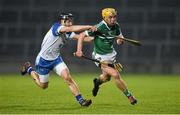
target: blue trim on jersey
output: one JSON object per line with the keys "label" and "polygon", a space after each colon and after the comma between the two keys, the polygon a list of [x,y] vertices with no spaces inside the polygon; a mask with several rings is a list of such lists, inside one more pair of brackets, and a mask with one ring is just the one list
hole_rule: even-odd
{"label": "blue trim on jersey", "polygon": [[62,25],[59,23],[54,23],[52,27],[52,32],[54,36],[59,36],[58,28]]}
{"label": "blue trim on jersey", "polygon": [[61,57],[60,56],[56,59],[51,61],[43,59],[44,58],[40,57],[39,62],[39,63],[35,65],[36,72],[41,75],[45,75],[49,73],[54,67],[60,63],[64,62],[63,61]]}
{"label": "blue trim on jersey", "polygon": [[73,32],[69,32],[65,33],[68,35],[68,39],[72,33]]}

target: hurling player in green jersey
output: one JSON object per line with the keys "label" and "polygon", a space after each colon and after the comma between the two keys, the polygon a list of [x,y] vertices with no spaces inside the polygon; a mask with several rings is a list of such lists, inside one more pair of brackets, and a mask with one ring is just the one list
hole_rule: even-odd
{"label": "hurling player in green jersey", "polygon": [[[94,59],[99,60],[102,62],[111,63],[115,63],[116,61],[116,54],[117,54],[113,46],[114,41],[116,40],[117,44],[123,44],[123,36],[119,25],[117,22],[117,11],[113,8],[106,8],[102,10],[102,16],[103,20],[99,23],[96,25],[97,31],[93,32],[89,31],[87,31],[80,34],[85,37],[85,36],[89,36],[94,37],[94,46],[92,55]],[[96,65],[100,67],[102,71],[102,73],[99,77],[94,79],[93,81],[94,85],[94,87],[92,91],[93,96],[96,96],[99,90],[101,84],[106,83],[104,82],[110,81],[111,77],[115,80],[115,83],[119,90],[123,92],[127,97],[132,105],[134,105],[138,102],[137,101],[136,99],[128,89],[127,86],[122,78],[120,74],[115,68],[105,65],[96,63]],[[83,37],[82,38],[82,39],[78,39],[78,44],[76,54],[76,56],[80,57],[83,56],[82,47],[83,43]],[[118,36],[116,37],[111,37],[113,36]]]}

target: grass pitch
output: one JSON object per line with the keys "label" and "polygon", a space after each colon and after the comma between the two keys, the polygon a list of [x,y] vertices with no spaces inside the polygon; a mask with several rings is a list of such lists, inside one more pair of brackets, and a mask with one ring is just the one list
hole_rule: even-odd
{"label": "grass pitch", "polygon": [[126,82],[131,92],[135,95],[138,100],[138,104],[134,106],[130,104],[126,97],[117,89],[114,83],[113,79],[109,82],[101,86],[99,93],[96,98],[91,95],[91,91],[93,86],[92,82],[93,78],[99,76],[96,74],[72,74],[72,75],[79,86],[82,94],[86,98],[92,98],[93,103],[89,108],[82,107],[78,104],[67,86],[64,81],[55,75],[51,76],[49,80],[50,81],[49,88],[45,90],[40,89],[34,84],[32,79],[28,76],[22,77],[19,75],[0,75],[0,113],[3,114],[11,113],[16,114],[43,114],[47,113],[56,114],[180,114],[180,76],[176,75],[123,75],[123,78]]}

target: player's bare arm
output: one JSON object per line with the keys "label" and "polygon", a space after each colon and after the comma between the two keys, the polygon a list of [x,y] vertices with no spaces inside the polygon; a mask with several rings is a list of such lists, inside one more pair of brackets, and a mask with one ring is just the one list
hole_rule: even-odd
{"label": "player's bare arm", "polygon": [[[94,39],[94,37],[86,36],[83,38],[83,42],[92,42]],[[80,35],[78,34],[74,35],[73,38],[74,40],[78,40],[80,37]]]}
{"label": "player's bare arm", "polygon": [[85,32],[81,32],[83,33],[80,33],[80,36],[77,43],[77,50],[75,54],[76,56],[81,57],[82,57],[83,54],[82,49],[83,45],[83,41],[86,36]]}
{"label": "player's bare arm", "polygon": [[59,23],[63,26],[57,31],[60,33],[75,32],[81,32],[89,29],[90,30],[92,31],[96,29],[92,26],[88,25],[73,25],[73,17],[71,13],[65,15],[61,15],[61,19]]}
{"label": "player's bare arm", "polygon": [[[83,49],[83,41],[89,42],[90,41],[94,40],[94,37],[87,36],[85,32],[81,32],[83,33],[80,33],[80,36],[78,40],[77,46],[77,50],[75,54],[76,56],[81,57],[83,56],[82,47]],[[98,31],[97,30],[97,29],[94,25],[90,30],[92,32]]]}
{"label": "player's bare arm", "polygon": [[94,37],[86,36],[83,41],[86,42],[92,42],[94,39]]}
{"label": "player's bare arm", "polygon": [[61,29],[60,28],[60,33],[73,32],[78,32],[90,29],[94,26],[86,25],[82,26],[84,25],[72,25],[74,26],[64,27]]}

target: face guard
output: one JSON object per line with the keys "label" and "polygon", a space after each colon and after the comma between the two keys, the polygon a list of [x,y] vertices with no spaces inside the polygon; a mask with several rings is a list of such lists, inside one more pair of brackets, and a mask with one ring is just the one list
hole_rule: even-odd
{"label": "face guard", "polygon": [[64,13],[60,14],[60,20],[64,20],[65,23],[67,20],[71,20],[72,22],[73,18],[73,15],[70,13]]}

